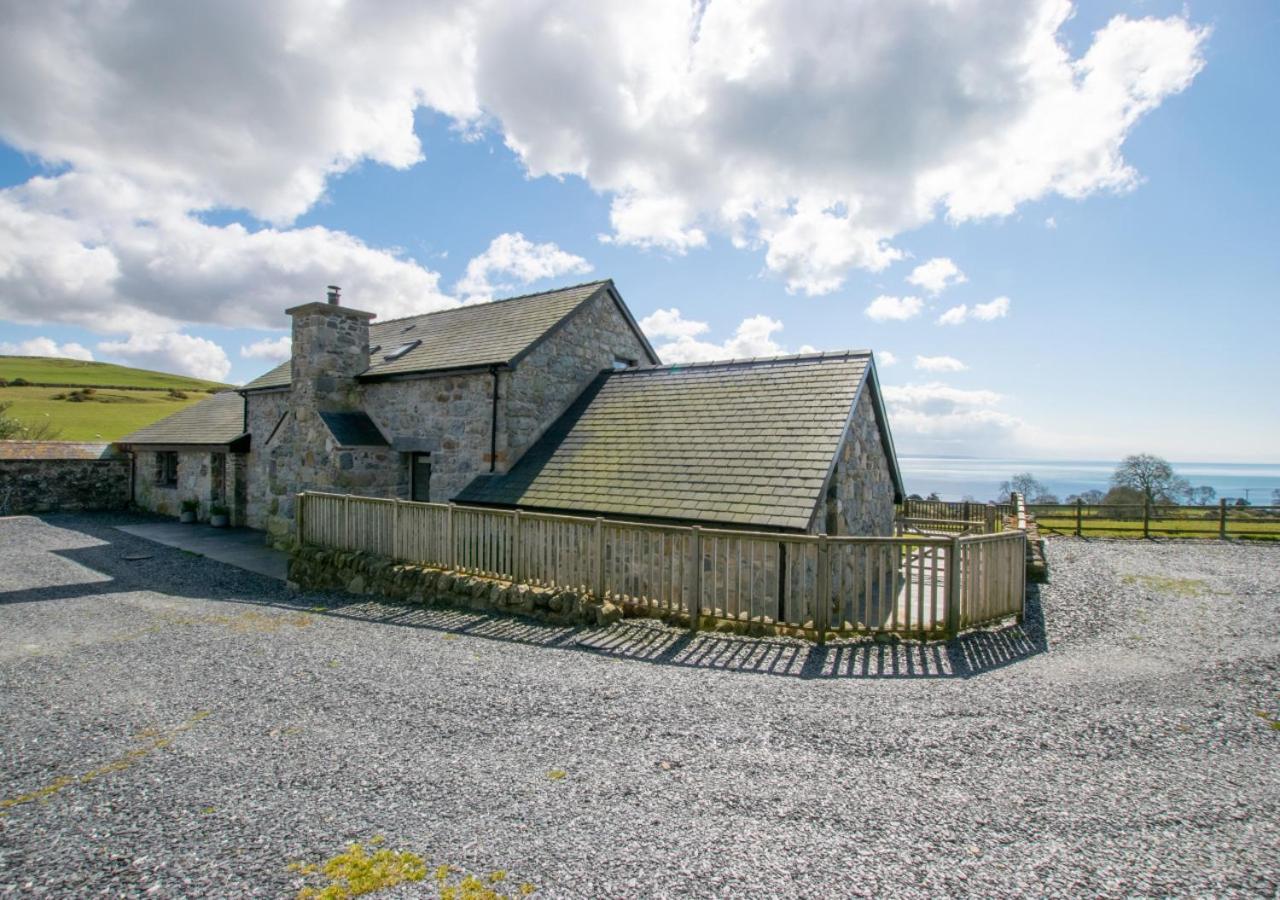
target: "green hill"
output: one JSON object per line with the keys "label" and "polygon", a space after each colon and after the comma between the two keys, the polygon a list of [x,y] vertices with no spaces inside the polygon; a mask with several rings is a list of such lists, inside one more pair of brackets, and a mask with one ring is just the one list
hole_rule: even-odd
{"label": "green hill", "polygon": [[12,356],[0,356],[0,381],[13,382],[17,379],[22,379],[33,385],[50,386],[80,386],[195,391],[214,391],[230,387],[224,384],[185,376],[128,367],[109,363],[80,361],[60,358]]}
{"label": "green hill", "polygon": [[50,439],[89,441],[112,441],[208,397],[210,393],[230,386],[206,380],[106,363],[39,357],[0,356],[0,404],[10,404],[4,414],[30,428],[48,427]]}

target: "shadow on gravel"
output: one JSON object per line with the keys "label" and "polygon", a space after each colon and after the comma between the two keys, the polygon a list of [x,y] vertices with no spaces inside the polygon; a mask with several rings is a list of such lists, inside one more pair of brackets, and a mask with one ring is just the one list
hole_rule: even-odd
{"label": "shadow on gravel", "polygon": [[38,519],[48,528],[79,540],[33,541],[33,552],[49,552],[102,575],[105,579],[0,593],[0,604],[33,602],[135,591],[157,591],[173,597],[251,604],[387,626],[415,628],[523,645],[581,652],[621,660],[685,668],[812,679],[855,678],[922,679],[967,678],[1002,668],[1045,651],[1046,644],[1039,585],[1029,584],[1023,623],[967,633],[951,641],[922,642],[866,638],[834,641],[822,647],[806,642],[676,630],[646,619],[625,620],[609,628],[557,626],[511,616],[452,608],[426,607],[329,592],[290,593],[280,582],[118,531],[112,525],[156,520],[149,517],[50,516]]}

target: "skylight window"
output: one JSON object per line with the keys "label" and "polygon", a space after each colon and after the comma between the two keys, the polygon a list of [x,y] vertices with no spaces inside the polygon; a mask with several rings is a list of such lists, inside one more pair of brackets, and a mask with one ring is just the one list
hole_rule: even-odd
{"label": "skylight window", "polygon": [[421,344],[421,340],[416,340],[400,345],[384,355],[384,361],[393,361],[401,358],[409,352]]}
{"label": "skylight window", "polygon": [[402,329],[402,334],[408,332],[412,330],[416,327],[416,323],[411,323]]}

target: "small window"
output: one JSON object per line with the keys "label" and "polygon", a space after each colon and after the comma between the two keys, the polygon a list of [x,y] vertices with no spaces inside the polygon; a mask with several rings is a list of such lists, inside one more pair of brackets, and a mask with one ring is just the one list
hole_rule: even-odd
{"label": "small window", "polygon": [[376,345],[370,348],[370,356],[377,354],[381,349],[381,345]]}
{"label": "small window", "polygon": [[612,368],[617,371],[624,370],[635,367],[637,362],[633,359],[629,359],[621,357],[615,356],[613,360]]}
{"label": "small window", "polygon": [[402,329],[401,334],[407,333],[412,330],[416,327],[416,323],[411,323]]}
{"label": "small window", "polygon": [[177,486],[178,454],[174,451],[167,451],[155,453],[155,471],[154,476],[155,484],[159,486],[172,487]]}
{"label": "small window", "polygon": [[399,346],[387,353],[383,357],[385,361],[392,361],[402,357],[421,344],[421,340],[416,340]]}

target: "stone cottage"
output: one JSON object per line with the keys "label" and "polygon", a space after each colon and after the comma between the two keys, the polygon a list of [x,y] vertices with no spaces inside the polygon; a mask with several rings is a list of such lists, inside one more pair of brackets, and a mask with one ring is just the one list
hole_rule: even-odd
{"label": "stone cottage", "polygon": [[[372,314],[343,306],[336,287],[326,301],[292,307],[292,358],[231,395],[220,395],[126,438],[124,442],[156,474],[136,500],[148,508],[171,511],[164,503],[192,488],[201,497],[214,495],[213,473],[220,463],[222,491],[237,520],[283,540],[292,529],[296,493],[308,490],[777,530],[890,535],[901,482],[871,353],[851,352],[664,367],[610,280],[378,323]],[[226,425],[202,445],[185,444],[189,422],[225,417]],[[239,426],[231,427],[232,398],[238,398]]]}

